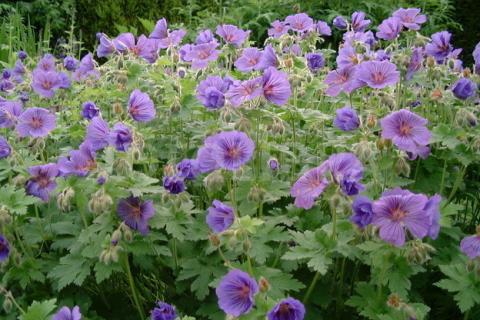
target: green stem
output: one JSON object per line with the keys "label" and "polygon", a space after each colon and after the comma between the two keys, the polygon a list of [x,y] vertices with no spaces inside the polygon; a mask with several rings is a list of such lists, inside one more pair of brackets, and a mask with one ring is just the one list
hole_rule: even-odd
{"label": "green stem", "polygon": [[445,178],[447,166],[447,162],[445,158],[444,163],[441,179],[441,183],[439,192],[440,196],[443,192],[445,179]]}
{"label": "green stem", "polygon": [[303,299],[303,303],[306,304],[308,301],[310,297],[310,296],[313,291],[318,280],[319,280],[320,274],[321,273],[317,272],[316,273],[309,286],[305,295]]}
{"label": "green stem", "polygon": [[129,283],[133,299],[135,304],[141,320],[145,319],[144,313],[142,308],[138,297],[137,292],[133,278],[129,262],[128,255],[125,255],[125,270],[127,274],[127,278]]}
{"label": "green stem", "polygon": [[336,238],[336,230],[337,216],[335,207],[332,204],[331,208],[332,214],[332,222],[333,226],[332,227],[332,231],[331,238],[335,240]]}
{"label": "green stem", "polygon": [[468,310],[465,314],[463,319],[466,320],[468,320],[471,308],[470,310]]}

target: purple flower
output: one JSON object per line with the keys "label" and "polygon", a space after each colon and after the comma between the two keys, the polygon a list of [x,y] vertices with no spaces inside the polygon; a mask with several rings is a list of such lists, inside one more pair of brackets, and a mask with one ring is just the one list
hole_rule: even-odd
{"label": "purple flower", "polygon": [[350,218],[350,221],[357,225],[361,229],[363,229],[371,223],[373,219],[372,201],[368,198],[364,196],[357,196],[353,202],[352,207],[353,214]]}
{"label": "purple flower", "polygon": [[339,51],[338,55],[336,59],[337,65],[339,68],[350,67],[354,67],[359,64],[362,60],[362,55],[357,53],[354,47],[348,45],[344,45]]}
{"label": "purple flower", "polygon": [[268,320],[303,320],[305,315],[305,308],[303,304],[299,301],[293,298],[289,297],[282,300],[277,304],[268,312],[267,316]]}
{"label": "purple flower", "polygon": [[272,171],[276,171],[278,170],[280,166],[279,161],[275,158],[270,158],[267,162],[267,163],[269,167]]}
{"label": "purple flower", "polygon": [[86,139],[85,139],[92,147],[94,151],[99,150],[104,148],[109,145],[109,139],[110,131],[108,123],[99,117],[94,117],[90,123],[87,128]]}
{"label": "purple flower", "polygon": [[179,30],[168,31],[167,33],[167,37],[164,38],[157,41],[153,41],[152,43],[156,43],[158,44],[158,48],[165,49],[172,47],[178,46],[181,42],[186,34],[186,31],[183,29],[177,29]]}
{"label": "purple flower", "polygon": [[179,176],[165,176],[163,180],[163,187],[167,190],[172,194],[178,194],[184,191],[185,187],[184,178],[183,178]]}
{"label": "purple flower", "polygon": [[475,95],[475,94],[477,90],[477,85],[473,81],[468,78],[460,78],[460,79],[456,81],[452,88],[452,91],[455,97],[459,98],[457,99],[465,100]]}
{"label": "purple flower", "polygon": [[7,79],[1,79],[0,82],[0,91],[3,92],[10,92],[15,89],[15,84],[11,81]]}
{"label": "purple flower", "polygon": [[407,9],[401,8],[394,12],[392,16],[398,18],[401,22],[404,27],[411,30],[420,30],[420,25],[426,22],[427,20],[426,16],[422,14],[420,14],[421,10],[417,8],[409,8]]}
{"label": "purple flower", "polygon": [[208,209],[208,213],[206,217],[206,221],[211,230],[215,233],[220,233],[226,230],[233,224],[235,217],[233,209],[229,206],[217,200],[213,200],[212,205]]}
{"label": "purple flower", "polygon": [[256,78],[240,82],[241,81],[236,81],[230,86],[226,96],[230,102],[234,107],[238,107],[245,102],[250,101],[262,95],[263,91],[262,86],[262,77]]}
{"label": "purple flower", "polygon": [[468,236],[461,240],[460,247],[461,251],[471,259],[475,259],[480,256],[480,227],[477,227],[477,233],[474,235]]}
{"label": "purple flower", "polygon": [[2,73],[2,78],[5,79],[9,79],[11,76],[11,71],[7,69],[4,69]]}
{"label": "purple flower", "polygon": [[296,44],[289,45],[291,46],[286,46],[283,48],[283,52],[292,55],[297,56],[301,56],[302,54],[302,49],[299,45],[295,43]]}
{"label": "purple flower", "polygon": [[314,26],[313,21],[313,19],[306,14],[304,13],[300,13],[298,14],[286,16],[285,23],[288,24],[291,29],[298,32],[304,32],[312,30]]}
{"label": "purple flower", "polygon": [[112,42],[116,50],[117,51],[121,53],[125,53],[135,47],[135,36],[131,33],[121,33],[121,34],[116,37],[116,38],[112,40]]}
{"label": "purple flower", "polygon": [[309,53],[306,55],[307,65],[311,72],[316,72],[321,69],[325,66],[325,60],[322,54],[320,53]]}
{"label": "purple flower", "polygon": [[178,176],[187,180],[194,180],[199,173],[200,174],[198,161],[195,159],[183,159],[182,161],[177,164],[177,168]]}
{"label": "purple flower", "polygon": [[258,65],[262,56],[262,52],[256,48],[245,48],[242,52],[241,56],[236,60],[234,64],[237,69],[242,72],[249,72],[258,69]]}
{"label": "purple flower", "polygon": [[271,45],[270,44],[266,46],[265,47],[262,53],[259,64],[257,66],[257,70],[264,70],[270,67],[278,67],[279,63],[278,59],[276,55],[275,51]]}
{"label": "purple flower", "polygon": [[196,90],[197,92],[196,96],[199,101],[206,107],[210,109],[218,109],[224,106],[225,102],[225,94],[230,86],[230,81],[227,81],[227,78],[223,79],[218,76],[210,76],[201,81]]}
{"label": "purple flower", "polygon": [[70,85],[70,81],[68,77],[65,73],[53,71],[43,71],[36,69],[32,74],[32,82],[31,86],[36,93],[46,98],[52,98],[55,94],[56,90],[60,88],[68,88]]}
{"label": "purple flower", "polygon": [[[210,147],[212,152],[210,156],[215,161],[217,166],[224,169],[233,171],[238,169],[251,159],[255,146],[254,142],[243,132],[239,131],[224,131],[209,137],[205,141],[205,146]],[[202,158],[197,157],[201,167]]]}
{"label": "purple flower", "polygon": [[17,118],[21,115],[23,110],[21,102],[15,101],[10,101],[6,100],[4,101],[0,101],[0,128],[11,128],[15,126],[17,122]]}
{"label": "purple flower", "polygon": [[418,71],[422,67],[424,56],[424,51],[422,47],[415,47],[412,52],[410,60],[407,68],[406,79],[408,80],[412,79],[414,73]]}
{"label": "purple flower", "polygon": [[156,306],[151,312],[151,320],[175,320],[177,316],[176,312],[175,307],[171,305],[164,302],[158,301]]}
{"label": "purple flower", "polygon": [[394,17],[390,17],[382,21],[382,22],[378,27],[378,31],[376,34],[377,38],[379,38],[385,40],[392,40],[398,37],[398,36],[402,30],[402,23],[399,18]]}
{"label": "purple flower", "polygon": [[280,106],[286,104],[291,94],[291,89],[287,73],[276,70],[274,67],[270,67],[265,70],[262,78],[263,84],[263,94],[266,99],[276,105]]}
{"label": "purple flower", "polygon": [[375,51],[373,56],[376,61],[381,61],[390,60],[390,54],[384,50],[380,50],[382,49]]}
{"label": "purple flower", "polygon": [[216,43],[217,45],[217,41],[214,36],[214,35],[210,29],[206,29],[199,32],[194,43],[198,45],[198,44],[211,43],[209,42]]}
{"label": "purple flower", "polygon": [[[158,50],[160,46],[163,41],[171,41],[171,38],[167,38],[162,40],[150,39],[145,36],[146,35],[142,35],[137,39],[137,43],[131,48],[129,48],[130,52],[135,56],[141,57],[151,64],[157,60],[158,56]],[[168,47],[168,44],[162,44],[167,47]]]}
{"label": "purple flower", "polygon": [[334,18],[332,23],[333,23],[334,26],[340,30],[344,30],[346,29],[348,25],[346,20],[342,17],[340,16],[338,16]]}
{"label": "purple flower", "polygon": [[362,82],[357,79],[356,74],[356,67],[344,67],[336,70],[330,71],[327,75],[324,81],[328,86],[325,93],[330,96],[336,96],[342,91],[348,94],[361,87],[364,85]]}
{"label": "purple flower", "polygon": [[442,63],[452,52],[453,48],[450,42],[452,34],[447,31],[443,31],[435,33],[431,36],[431,42],[425,46],[425,50],[427,54],[434,57],[438,63]]}
{"label": "purple flower", "polygon": [[352,15],[351,20],[351,24],[353,31],[358,32],[364,32],[368,26],[371,22],[371,20],[365,19],[365,13],[360,11],[361,12],[354,12]]}
{"label": "purple flower", "polygon": [[320,21],[322,20],[318,21],[315,28],[319,35],[324,36],[331,36],[332,34],[331,28],[329,26],[325,21]]}
{"label": "purple flower", "polygon": [[10,246],[8,241],[4,236],[0,234],[0,263],[6,261],[9,255],[10,251]]}
{"label": "purple flower", "polygon": [[440,214],[439,207],[441,200],[441,196],[436,194],[428,199],[424,209],[427,213],[430,219],[430,225],[429,230],[427,235],[434,240],[438,237],[439,232],[440,228],[440,218],[441,218]]}
{"label": "purple flower", "polygon": [[51,113],[47,110],[42,108],[33,107],[26,110],[18,117],[18,123],[16,127],[16,130],[20,137],[30,136],[35,138],[40,137],[44,137],[48,135],[56,126],[56,119],[55,115]]}
{"label": "purple flower", "polygon": [[258,293],[259,289],[255,279],[251,278],[248,274],[238,269],[234,269],[224,276],[216,289],[216,293],[218,298],[218,305],[226,314],[238,317],[249,312],[252,308],[254,304],[254,296]]}
{"label": "purple flower", "polygon": [[153,102],[150,98],[149,95],[137,89],[135,89],[130,95],[128,105],[128,112],[131,117],[136,121],[141,122],[149,122],[155,118],[156,112]]}
{"label": "purple flower", "polygon": [[358,67],[358,71],[357,76],[359,80],[365,82],[369,87],[379,89],[389,86],[394,85],[399,81],[400,74],[396,67],[396,65],[388,61],[367,61],[361,63]]}
{"label": "purple flower", "polygon": [[101,34],[97,37],[99,41],[99,44],[97,48],[97,55],[99,58],[108,56],[115,52],[115,47],[112,40],[105,34],[103,33],[99,33]]}
{"label": "purple flower", "polygon": [[344,131],[351,131],[357,129],[359,126],[359,119],[355,110],[349,106],[344,107],[336,110],[336,116],[334,120],[334,125],[338,128]]}
{"label": "purple flower", "polygon": [[289,30],[289,26],[284,23],[284,22],[277,20],[276,20],[271,23],[271,28],[268,29],[268,36],[275,38],[278,38],[285,34],[287,34]]}
{"label": "purple flower", "polygon": [[39,61],[36,68],[37,70],[41,70],[46,72],[51,71],[55,71],[55,58],[53,55],[49,54],[45,54]]}
{"label": "purple flower", "polygon": [[14,77],[13,81],[17,83],[22,83],[23,81],[23,76],[25,75],[26,71],[26,69],[21,60],[17,60],[13,69],[12,70],[12,74]]}
{"label": "purple flower", "polygon": [[[215,48],[219,45],[213,42],[209,42],[211,43],[207,43],[196,45],[191,45],[184,55],[184,60],[192,63],[192,69],[202,69],[208,66],[208,62],[217,60],[220,51]],[[184,45],[182,48],[186,49]]]}
{"label": "purple flower", "polygon": [[82,319],[82,315],[81,315],[79,306],[72,307],[71,311],[68,307],[64,306],[53,316],[52,320],[80,320]]}
{"label": "purple flower", "polygon": [[296,181],[291,190],[291,196],[295,198],[295,206],[300,208],[309,209],[313,206],[316,199],[322,193],[329,183],[325,176],[328,170],[328,162],[324,162],[319,166],[315,168],[311,169],[306,172]]}
{"label": "purple flower", "polygon": [[7,141],[4,137],[0,136],[0,159],[2,159],[8,157],[11,153],[11,148]]}
{"label": "purple flower", "polygon": [[343,193],[349,196],[355,195],[365,188],[359,181],[363,175],[363,167],[361,163],[356,156],[352,153],[338,153],[330,156],[327,161],[329,169],[333,179],[333,182],[339,185]]}
{"label": "purple flower", "polygon": [[64,58],[64,63],[63,63],[66,70],[70,71],[74,71],[77,69],[79,62],[78,60],[71,56],[68,56]]}
{"label": "purple flower", "polygon": [[73,79],[78,82],[90,78],[98,79],[100,75],[98,71],[95,67],[95,62],[91,53],[89,53],[83,57],[80,62],[80,64],[76,71],[75,71],[73,75]]}
{"label": "purple flower", "polygon": [[18,59],[22,60],[22,61],[26,59],[28,55],[27,54],[25,51],[21,50],[19,51],[18,51],[17,55]]}
{"label": "purple flower", "polygon": [[217,26],[216,33],[218,35],[228,44],[231,44],[236,47],[240,47],[243,43],[248,37],[250,33],[250,31],[245,31],[233,25],[226,24]]}
{"label": "purple flower", "polygon": [[472,53],[473,58],[474,60],[475,72],[476,74],[480,74],[480,41],[475,47],[473,52]]}
{"label": "purple flower", "polygon": [[118,121],[113,127],[109,134],[109,144],[115,147],[117,151],[127,151],[133,141],[132,133],[129,127]]}
{"label": "purple flower", "polygon": [[167,37],[168,37],[168,27],[167,22],[165,18],[163,18],[157,21],[153,31],[151,32],[150,37],[150,38],[155,39],[163,39]]}
{"label": "purple flower", "polygon": [[37,197],[41,199],[45,202],[48,202],[50,193],[56,188],[57,184],[54,179],[59,175],[58,165],[54,163],[49,163],[49,164],[33,166],[28,169],[28,171],[31,177],[26,183],[26,193],[33,196]]}
{"label": "purple flower", "polygon": [[397,188],[393,190],[385,192],[380,199],[373,203],[373,207],[374,217],[372,223],[379,228],[379,236],[384,240],[398,247],[404,246],[405,241],[405,228],[416,238],[420,239],[428,235],[430,224],[430,218],[424,209],[427,203],[428,199],[425,195],[419,194],[414,194],[408,191]]}
{"label": "purple flower", "polygon": [[382,129],[381,137],[385,139],[391,139],[394,144],[401,150],[415,154],[419,154],[422,156],[424,148],[428,145],[431,135],[426,126],[427,120],[403,108],[402,110],[396,111],[385,117],[380,121]]}
{"label": "purple flower", "polygon": [[82,110],[81,114],[84,119],[91,120],[96,117],[100,115],[100,110],[96,105],[95,103],[91,101],[88,101],[82,104]]}
{"label": "purple flower", "polygon": [[148,224],[149,220],[154,216],[155,212],[153,201],[149,200],[147,201],[143,201],[137,197],[130,196],[130,197],[120,200],[117,205],[117,213],[120,218],[126,225],[135,230],[139,231],[142,235],[146,235],[149,231]]}
{"label": "purple flower", "polygon": [[96,154],[92,147],[88,142],[86,144],[85,142],[80,145],[79,150],[74,150],[69,152],[69,157],[61,157],[58,161],[58,167],[60,176],[66,177],[72,175],[83,177],[87,175],[92,170],[96,168]]}

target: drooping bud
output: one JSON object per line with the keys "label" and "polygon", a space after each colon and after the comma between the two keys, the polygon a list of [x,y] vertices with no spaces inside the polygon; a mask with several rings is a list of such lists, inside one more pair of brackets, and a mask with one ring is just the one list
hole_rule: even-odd
{"label": "drooping bud", "polygon": [[0,226],[4,226],[9,224],[12,222],[12,218],[9,211],[5,206],[1,206],[0,209]]}
{"label": "drooping bud", "polygon": [[395,169],[395,171],[398,175],[402,175],[406,177],[409,177],[410,173],[410,166],[408,162],[405,158],[401,157],[397,159],[397,160],[394,167]]}
{"label": "drooping bud", "polygon": [[237,123],[235,125],[235,129],[245,132],[249,131],[249,130],[251,127],[250,121],[245,117],[241,117]]}
{"label": "drooping bud", "polygon": [[260,292],[266,293],[267,292],[270,290],[271,286],[267,279],[262,276],[259,280],[259,288]]}
{"label": "drooping bud", "polygon": [[72,201],[75,195],[75,190],[71,187],[67,187],[58,194],[57,199],[57,205],[61,211],[66,212],[70,211],[71,207]]}
{"label": "drooping bud", "polygon": [[463,77],[467,78],[471,76],[471,72],[470,68],[467,67],[463,69],[462,74],[463,72]]}
{"label": "drooping bud", "polygon": [[435,66],[436,64],[435,58],[431,56],[428,56],[426,60],[426,63],[427,67],[431,68]]}
{"label": "drooping bud", "polygon": [[113,113],[117,115],[121,115],[123,112],[122,104],[118,102],[114,102],[116,103],[113,103],[112,107]]}
{"label": "drooping bud", "polygon": [[175,166],[171,164],[168,164],[164,166],[163,170],[164,176],[174,176],[175,174]]}
{"label": "drooping bud", "polygon": [[3,303],[3,308],[6,314],[9,314],[11,312],[13,305],[11,299],[7,296],[6,296]]}
{"label": "drooping bud", "polygon": [[372,114],[368,114],[366,124],[368,128],[373,128],[375,127],[377,123],[377,119],[376,115]]}
{"label": "drooping bud", "polygon": [[254,185],[250,190],[249,195],[248,193],[247,199],[252,202],[262,202],[264,198],[264,196],[266,192],[264,189],[256,185]]}
{"label": "drooping bud", "polygon": [[276,171],[280,168],[280,164],[278,160],[276,158],[272,157],[267,162],[267,164],[272,171]]}
{"label": "drooping bud", "polygon": [[203,181],[204,183],[205,188],[210,192],[214,192],[219,190],[224,186],[225,180],[224,176],[223,175],[220,170],[216,170],[211,173],[205,177]]}
{"label": "drooping bud", "polygon": [[24,176],[19,174],[20,175],[15,176],[12,181],[15,186],[20,187],[24,186],[27,180],[28,179]]}
{"label": "drooping bud", "polygon": [[92,197],[88,203],[88,207],[91,212],[96,214],[98,215],[108,211],[111,207],[113,205],[113,201],[111,197],[107,194],[105,192],[103,188],[94,193]]}
{"label": "drooping bud", "polygon": [[477,125],[477,117],[470,111],[463,108],[461,110],[460,108],[455,117],[455,119],[456,123],[461,126],[469,126],[473,127]]}
{"label": "drooping bud", "polygon": [[366,140],[362,140],[354,146],[353,151],[362,162],[369,162],[374,154],[374,147],[373,143]]}
{"label": "drooping bud", "polygon": [[275,134],[283,135],[285,131],[285,125],[284,125],[282,120],[280,119],[274,119],[271,128],[272,133]]}
{"label": "drooping bud", "polygon": [[113,242],[117,243],[121,240],[122,236],[122,232],[118,229],[114,231],[111,238],[111,239],[112,244]]}
{"label": "drooping bud", "polygon": [[127,159],[123,158],[119,158],[115,160],[113,166],[115,172],[119,175],[121,175],[126,176],[130,174],[131,170],[131,165],[129,161]]}

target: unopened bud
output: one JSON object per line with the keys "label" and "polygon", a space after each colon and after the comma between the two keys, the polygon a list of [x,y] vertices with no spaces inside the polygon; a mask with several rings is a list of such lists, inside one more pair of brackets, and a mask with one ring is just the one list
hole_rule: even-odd
{"label": "unopened bud", "polygon": [[223,175],[220,170],[216,170],[205,177],[203,181],[204,183],[205,188],[210,192],[214,192],[219,190],[224,186],[225,180],[224,176]]}
{"label": "unopened bud", "polygon": [[175,174],[175,166],[171,164],[168,164],[164,166],[163,170],[164,176],[174,176]]}
{"label": "unopened bud", "polygon": [[247,197],[249,201],[254,202],[262,202],[264,198],[265,192],[265,190],[264,189],[256,185],[251,188],[249,193]]}
{"label": "unopened bud", "polygon": [[176,113],[180,112],[181,108],[181,103],[179,101],[175,100],[170,107],[170,113],[173,114],[178,114]]}
{"label": "unopened bud", "polygon": [[129,228],[125,228],[124,231],[123,235],[125,239],[127,242],[131,242],[133,239],[133,234],[131,229]]}
{"label": "unopened bud", "polygon": [[264,293],[269,291],[271,287],[270,284],[267,279],[262,276],[259,280],[259,290]]}
{"label": "unopened bud", "polygon": [[374,147],[373,143],[370,142],[365,140],[361,141],[355,145],[353,151],[362,162],[369,162],[374,154]]}
{"label": "unopened bud", "polygon": [[426,60],[426,65],[430,68],[434,67],[436,63],[435,58],[431,56],[428,56]]}
{"label": "unopened bud", "polygon": [[372,114],[369,114],[367,117],[367,121],[366,123],[368,128],[373,128],[375,127],[377,123],[377,119],[376,115]]}
{"label": "unopened bud", "polygon": [[57,199],[57,205],[63,212],[67,212],[70,211],[72,201],[75,195],[75,190],[71,187],[67,187],[58,194]]}
{"label": "unopened bud", "polygon": [[210,234],[209,237],[210,243],[211,241],[212,246],[217,247],[220,245],[220,240],[217,234]]}
{"label": "unopened bud", "polygon": [[467,67],[463,69],[462,74],[463,72],[463,77],[467,78],[471,76],[471,72],[470,68]]}
{"label": "unopened bud", "polygon": [[271,130],[273,134],[277,134],[282,135],[285,131],[285,125],[284,125],[282,120],[278,119],[274,119],[273,123],[271,127]]}
{"label": "unopened bud", "polygon": [[463,108],[461,110],[460,108],[455,117],[455,119],[456,123],[461,126],[469,126],[473,127],[477,125],[477,119],[475,115],[470,111]]}
{"label": "unopened bud", "polygon": [[435,101],[436,101],[440,100],[443,96],[442,90],[437,88],[433,90],[431,94],[431,99]]}
{"label": "unopened bud", "polygon": [[113,166],[114,170],[118,175],[122,175],[126,176],[130,174],[131,170],[131,166],[130,162],[126,159],[122,158],[119,158],[115,160]]}
{"label": "unopened bud", "polygon": [[27,180],[28,179],[24,176],[22,175],[18,175],[14,177],[12,182],[13,182],[14,185],[18,187],[23,187],[25,184]]}
{"label": "unopened bud", "polygon": [[410,166],[408,162],[405,158],[401,157],[399,158],[398,158],[395,164],[395,172],[400,175],[402,175],[406,177],[409,177],[410,173]]}
{"label": "unopened bud", "polygon": [[117,115],[121,115],[123,112],[122,104],[118,102],[114,102],[116,103],[113,103],[112,107],[113,113]]}
{"label": "unopened bud", "polygon": [[111,238],[111,241],[114,242],[118,243],[121,240],[122,236],[122,232],[118,229],[114,231]]}
{"label": "unopened bud", "polygon": [[241,117],[237,123],[235,125],[235,129],[245,132],[249,130],[251,126],[250,122],[247,118],[243,117]]}
{"label": "unopened bud", "polygon": [[98,215],[108,211],[111,207],[113,205],[113,201],[111,197],[107,194],[105,192],[103,189],[101,189],[94,193],[92,197],[88,203],[88,207],[91,212],[96,214]]}
{"label": "unopened bud", "polygon": [[267,163],[269,167],[272,171],[277,171],[280,167],[279,161],[275,158],[271,157],[273,158],[270,158],[267,162]]}
{"label": "unopened bud", "polygon": [[11,312],[13,305],[11,299],[9,297],[5,297],[3,304],[3,308],[5,312],[5,313],[9,314]]}
{"label": "unopened bud", "polygon": [[243,243],[243,248],[244,252],[249,252],[252,246],[251,242],[249,241],[251,240],[245,239]]}
{"label": "unopened bud", "polygon": [[293,59],[291,58],[287,58],[283,60],[283,66],[288,69],[293,67]]}

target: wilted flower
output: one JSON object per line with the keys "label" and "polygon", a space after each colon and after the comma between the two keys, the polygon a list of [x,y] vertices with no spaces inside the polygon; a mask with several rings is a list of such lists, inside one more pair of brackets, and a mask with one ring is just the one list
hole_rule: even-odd
{"label": "wilted flower", "polygon": [[364,32],[368,26],[371,22],[371,20],[367,19],[365,19],[365,13],[360,11],[361,12],[354,12],[352,15],[351,20],[351,24],[353,31],[358,32]]}
{"label": "wilted flower", "polygon": [[402,30],[402,23],[400,19],[396,17],[391,17],[382,21],[382,22],[378,27],[378,31],[376,34],[377,37],[384,40],[392,40],[398,37],[398,36]]}
{"label": "wilted flower", "polygon": [[431,42],[425,46],[425,51],[428,55],[432,56],[436,59],[438,63],[442,63],[453,51],[453,47],[450,43],[451,38],[452,34],[447,31],[443,31],[435,33],[431,36]]}
{"label": "wilted flower", "polygon": [[288,25],[287,26],[284,22],[277,20],[276,20],[271,23],[271,28],[268,29],[268,36],[275,38],[278,38],[283,35],[288,33],[289,29],[290,29]]}
{"label": "wilted flower", "polygon": [[373,215],[372,202],[368,197],[362,196],[357,196],[354,200],[352,206],[353,215],[349,219],[360,228],[363,229],[371,223],[373,219]]}
{"label": "wilted flower", "polygon": [[56,126],[56,119],[55,115],[51,113],[46,109],[34,107],[26,110],[18,117],[18,123],[16,127],[16,131],[20,137],[24,137],[28,136],[35,137],[44,137],[48,135]]}
{"label": "wilted flower", "polygon": [[64,306],[53,316],[52,320],[80,320],[82,319],[82,315],[81,315],[79,306],[76,306],[71,309],[65,306]]}
{"label": "wilted flower", "polygon": [[213,232],[218,233],[222,232],[226,230],[233,224],[235,217],[233,209],[229,206],[225,204],[218,200],[213,200],[212,205],[208,209],[208,213],[206,217],[206,221],[208,225]]}
{"label": "wilted flower", "polygon": [[232,106],[237,107],[243,104],[244,102],[252,100],[262,95],[263,91],[262,86],[262,77],[256,78],[240,82],[240,80],[232,84],[226,94],[226,96],[232,105]]}
{"label": "wilted flower", "polygon": [[100,110],[96,105],[95,103],[91,101],[88,101],[82,104],[82,110],[81,114],[84,119],[91,120],[96,117],[100,115]]}
{"label": "wilted flower", "polygon": [[204,106],[210,109],[218,109],[224,106],[225,102],[225,94],[229,88],[231,83],[227,78],[222,79],[221,77],[217,76],[210,76],[201,81],[197,87],[197,93],[196,97]]}
{"label": "wilted flower", "polygon": [[428,156],[429,150],[428,146],[431,135],[426,126],[427,120],[403,108],[402,110],[394,112],[385,117],[381,121],[382,132],[381,134],[383,139],[391,139],[394,144],[400,149],[412,153],[414,156],[419,155],[423,158]]}
{"label": "wilted flower", "polygon": [[334,18],[332,24],[337,28],[341,30],[345,30],[346,29],[348,25],[346,20],[341,16],[338,16]]}
{"label": "wilted flower", "polygon": [[359,80],[365,82],[369,87],[379,89],[396,84],[399,80],[400,74],[395,65],[388,61],[367,61],[360,64],[358,68],[357,76]]}
{"label": "wilted flower", "polygon": [[379,234],[382,239],[398,247],[404,246],[405,241],[405,228],[408,229],[413,236],[420,239],[428,235],[431,222],[428,214],[424,209],[427,203],[428,199],[425,195],[419,194],[414,194],[407,190],[397,189],[387,191],[382,194],[381,198],[373,203],[373,207],[374,217],[372,223],[380,228]]}
{"label": "wilted flower", "polygon": [[164,302],[158,301],[156,306],[151,312],[151,320],[175,320],[177,316],[176,312],[175,307],[171,305]]}
{"label": "wilted flower", "polygon": [[279,71],[272,67],[266,69],[264,73],[262,78],[263,82],[263,94],[266,99],[271,102],[275,104],[280,106],[285,104],[288,100],[291,94],[291,89],[287,73]]}
{"label": "wilted flower", "polygon": [[357,129],[359,126],[359,119],[355,110],[348,106],[344,107],[336,110],[336,116],[334,120],[334,125],[338,128],[344,131],[349,131]]}
{"label": "wilted flower", "polygon": [[437,194],[429,198],[424,208],[426,212],[430,219],[430,225],[429,230],[427,235],[434,240],[438,237],[439,232],[440,228],[440,213],[439,209],[440,203],[442,199],[441,196]]}
{"label": "wilted flower", "polygon": [[182,193],[185,189],[185,185],[184,178],[177,175],[173,175],[175,176],[165,176],[163,179],[163,187],[167,190],[172,194],[177,194]]}
{"label": "wilted flower", "polygon": [[130,196],[130,197],[120,200],[117,205],[117,214],[127,226],[131,228],[140,232],[141,234],[145,235],[149,232],[148,224],[149,220],[155,215],[155,211],[152,200],[143,201],[137,197]]}
{"label": "wilted flower", "polygon": [[316,72],[321,69],[325,66],[325,60],[322,54],[320,53],[310,53],[306,54],[307,65],[311,72]]}
{"label": "wilted flower", "polygon": [[255,70],[259,69],[258,68],[259,63],[262,56],[262,52],[259,49],[251,47],[253,48],[245,48],[242,52],[241,56],[236,60],[234,64],[236,68],[240,71],[245,72],[249,72]]}
{"label": "wilted flower", "polygon": [[79,62],[78,60],[71,56],[68,56],[64,58],[64,60],[63,64],[66,70],[70,71],[74,71],[77,69]]}
{"label": "wilted flower", "polygon": [[10,252],[10,246],[8,241],[5,237],[5,236],[0,234],[0,263],[5,261],[8,257]]}
{"label": "wilted flower", "polygon": [[288,24],[291,29],[298,32],[304,32],[312,30],[314,26],[313,21],[313,19],[306,14],[304,13],[298,13],[298,14],[286,16],[285,23]]}
{"label": "wilted flower", "polygon": [[111,145],[115,147],[119,151],[127,151],[133,141],[132,133],[129,127],[118,121],[113,127],[109,134],[108,140]]}
{"label": "wilted flower", "polygon": [[458,99],[465,100],[475,95],[475,94],[477,90],[477,85],[471,80],[467,78],[460,78],[460,79],[456,81],[452,88],[453,93]]}
{"label": "wilted flower", "polygon": [[17,101],[10,101],[6,100],[4,101],[0,101],[0,128],[11,128],[15,126],[17,122],[18,117],[22,114],[23,109],[22,107],[22,103]]}
{"label": "wilted flower", "polygon": [[149,95],[137,89],[135,89],[130,95],[128,103],[128,112],[131,117],[136,121],[141,122],[149,122],[155,118],[156,112],[153,102],[150,98]]}
{"label": "wilted flower", "polygon": [[195,159],[183,159],[182,161],[177,164],[177,168],[178,176],[179,176],[187,180],[194,180],[199,173],[200,173],[199,168],[198,161]]}
{"label": "wilted flower", "polygon": [[400,8],[393,13],[392,16],[398,18],[404,27],[411,30],[418,30],[420,29],[420,25],[426,22],[427,20],[426,16],[422,14],[420,14],[421,10],[417,8],[411,8],[403,9],[405,8]]}
{"label": "wilted flower", "polygon": [[46,202],[49,200],[49,196],[51,192],[55,189],[57,185],[55,179],[59,174],[58,165],[50,162],[49,164],[33,166],[28,169],[28,171],[31,177],[26,184],[26,193],[30,195],[35,196],[41,199]]}
{"label": "wilted flower", "polygon": [[216,295],[217,293],[219,307],[227,314],[238,317],[251,311],[254,304],[254,298],[259,290],[256,281],[246,273],[237,269],[232,270],[222,278],[216,290]]}
{"label": "wilted flower", "polygon": [[92,146],[93,150],[99,150],[104,148],[109,145],[109,138],[110,130],[107,122],[103,120],[103,119],[99,117],[94,117],[88,126],[85,140]]}
{"label": "wilted flower", "polygon": [[461,240],[460,247],[461,251],[471,259],[476,259],[474,258],[480,257],[480,227],[477,226],[477,233],[474,235],[468,236]]}
{"label": "wilted flower", "polygon": [[290,298],[283,299],[270,310],[267,315],[268,320],[303,320],[305,315],[305,308],[303,304],[299,301],[293,298],[289,297]]}
{"label": "wilted flower", "polygon": [[240,47],[243,43],[248,37],[250,32],[249,31],[245,31],[241,29],[236,26],[228,24],[223,24],[225,25],[221,25],[217,26],[216,33],[218,35],[225,41],[225,43],[234,45],[236,47]]}

